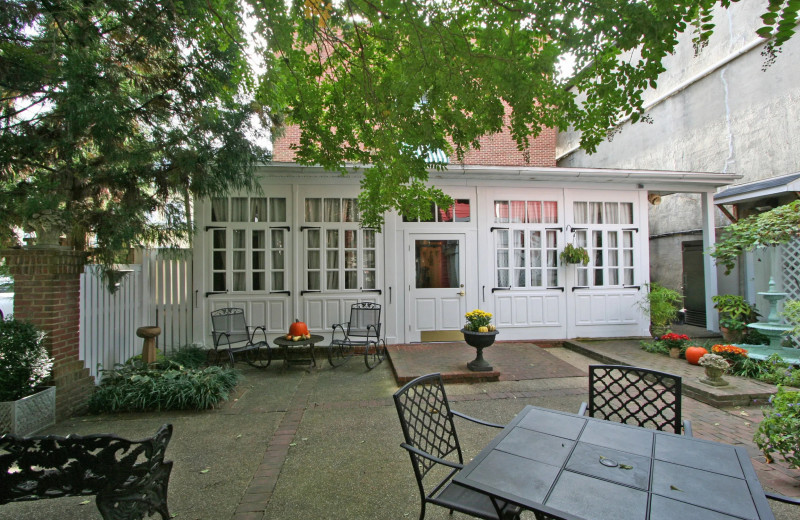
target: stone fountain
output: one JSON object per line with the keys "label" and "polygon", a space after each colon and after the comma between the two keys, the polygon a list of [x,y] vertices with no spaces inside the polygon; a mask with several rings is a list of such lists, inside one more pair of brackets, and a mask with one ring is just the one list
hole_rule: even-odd
{"label": "stone fountain", "polygon": [[788,296],[786,292],[776,292],[774,279],[770,276],[769,287],[769,291],[765,292],[758,292],[757,294],[764,297],[767,301],[769,306],[767,320],[766,322],[759,322],[748,324],[747,326],[758,331],[768,337],[770,342],[769,347],[780,349],[782,341],[787,331],[792,329],[792,327],[781,323],[778,313],[777,304]]}

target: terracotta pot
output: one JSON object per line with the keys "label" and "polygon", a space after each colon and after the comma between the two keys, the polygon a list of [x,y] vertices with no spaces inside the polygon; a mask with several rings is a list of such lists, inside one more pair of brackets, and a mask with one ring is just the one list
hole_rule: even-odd
{"label": "terracotta pot", "polygon": [[742,340],[742,331],[732,330],[726,327],[720,327],[720,331],[722,335],[723,339],[726,343],[731,344],[740,343]]}

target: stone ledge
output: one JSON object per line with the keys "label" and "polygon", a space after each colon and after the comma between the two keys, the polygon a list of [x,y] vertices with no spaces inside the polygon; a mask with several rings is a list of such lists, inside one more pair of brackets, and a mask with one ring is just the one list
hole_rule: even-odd
{"label": "stone ledge", "polygon": [[[615,351],[605,347],[602,342],[583,342],[568,340],[563,343],[564,347],[607,364],[635,366],[681,375],[683,395],[718,408],[736,406],[746,406],[766,403],[771,395],[776,393],[777,388],[773,385],[754,380],[729,375],[724,378],[729,381],[731,385],[720,387],[713,387],[700,382],[700,377],[687,376],[685,368],[686,361],[644,352],[638,345],[639,340],[615,341]],[[630,361],[634,357],[640,361],[634,364]]]}

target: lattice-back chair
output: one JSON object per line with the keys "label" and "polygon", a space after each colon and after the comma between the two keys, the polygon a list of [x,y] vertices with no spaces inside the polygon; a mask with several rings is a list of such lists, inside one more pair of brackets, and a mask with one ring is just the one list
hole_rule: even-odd
{"label": "lattice-back chair", "polygon": [[362,348],[367,368],[372,369],[385,359],[385,341],[381,335],[381,305],[373,302],[358,302],[351,306],[350,318],[348,322],[332,325],[332,334],[328,352],[329,361],[332,366],[336,367],[348,361],[353,354],[356,347]]}
{"label": "lattice-back chair", "polygon": [[518,509],[502,501],[495,502],[488,496],[453,483],[452,479],[463,466],[463,456],[452,417],[458,416],[483,425],[499,428],[504,426],[475,419],[450,409],[441,375],[436,373],[420,377],[408,383],[393,395],[405,441],[401,445],[409,454],[420,493],[421,501],[420,520],[425,517],[427,502],[483,519],[518,518]]}
{"label": "lattice-back chair", "polygon": [[247,325],[243,308],[223,308],[211,312],[213,347],[208,353],[209,364],[216,364],[228,362],[232,368],[235,362],[235,355],[240,354],[246,362],[258,368],[266,368],[271,363],[271,350],[267,339],[265,327],[261,326],[252,327]]}
{"label": "lattice-back chair", "polygon": [[682,426],[685,435],[692,436],[690,420],[681,421],[681,400],[682,384],[679,376],[653,370],[619,365],[590,365],[589,370],[589,402],[582,404],[579,413],[607,420],[657,429],[681,434]]}

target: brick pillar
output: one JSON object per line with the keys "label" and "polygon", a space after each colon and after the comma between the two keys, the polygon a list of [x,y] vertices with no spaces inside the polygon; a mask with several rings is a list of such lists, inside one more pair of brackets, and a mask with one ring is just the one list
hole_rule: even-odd
{"label": "brick pillar", "polygon": [[63,249],[46,249],[25,248],[1,250],[15,282],[14,317],[32,323],[47,333],[46,340],[47,348],[54,360],[52,378],[56,388],[56,416],[59,421],[87,411],[87,400],[94,386],[94,379],[79,358],[80,304],[80,276],[83,271],[86,253]]}

